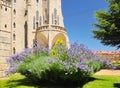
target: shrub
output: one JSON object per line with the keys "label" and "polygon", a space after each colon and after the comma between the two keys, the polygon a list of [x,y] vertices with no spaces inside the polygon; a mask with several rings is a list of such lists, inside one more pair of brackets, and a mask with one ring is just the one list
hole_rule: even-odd
{"label": "shrub", "polygon": [[[13,73],[17,72],[22,74],[29,78],[34,82],[39,84],[40,83],[49,83],[58,84],[56,83],[63,84],[79,84],[88,77],[92,75],[94,73],[98,71],[103,68],[112,68],[113,65],[108,61],[105,61],[102,59],[93,54],[91,50],[87,49],[84,45],[80,45],[76,43],[75,43],[70,46],[72,47],[68,49],[60,43],[60,45],[58,41],[52,50],[52,57],[49,52],[51,52],[49,49],[43,48],[41,48],[41,46],[34,47],[33,50],[32,48],[28,54],[23,54],[27,52],[27,50],[22,53],[18,54],[18,56],[15,55],[15,56],[9,58],[8,61],[10,65],[10,69],[8,71],[9,73]],[[19,66],[17,63],[21,62]],[[22,55],[25,56],[25,57],[20,56]],[[53,51],[55,51],[54,53],[53,55]],[[17,67],[15,66],[17,65]],[[19,57],[21,58],[18,58]]]}
{"label": "shrub", "polygon": [[7,62],[9,66],[9,68],[6,72],[6,75],[8,75],[16,72],[16,70],[22,63],[23,65],[23,62],[27,60],[29,56],[29,55],[33,53],[33,49],[28,49],[30,48],[26,49],[22,52],[18,54],[18,53],[15,54],[7,59]]}
{"label": "shrub", "polygon": [[58,39],[55,44],[52,50],[52,56],[55,57],[59,58],[60,59],[65,60],[67,57],[67,52],[66,54],[67,48],[64,41],[62,39]]}

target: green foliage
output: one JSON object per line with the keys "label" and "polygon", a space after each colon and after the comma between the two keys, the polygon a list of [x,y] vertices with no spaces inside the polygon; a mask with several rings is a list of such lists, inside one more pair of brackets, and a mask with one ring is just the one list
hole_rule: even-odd
{"label": "green foliage", "polygon": [[120,66],[120,61],[118,61],[116,62],[112,63],[116,66]]}
{"label": "green foliage", "polygon": [[101,68],[101,64],[97,61],[93,62],[95,63],[90,62],[88,65],[93,69],[94,69],[94,72],[96,72],[100,70]]}
{"label": "green foliage", "polygon": [[[88,80],[88,76],[89,77],[95,72],[100,70],[102,66],[103,67],[106,67],[113,66],[109,63],[111,62],[105,62],[101,61],[101,59],[93,54],[90,50],[84,47],[84,45],[79,45],[76,43],[70,46],[72,47],[68,49],[67,50],[63,43],[59,43],[63,41],[59,40],[56,44],[53,50],[56,51],[53,56],[50,55],[48,49],[47,50],[43,48],[38,48],[41,46],[37,46],[34,51],[33,49],[32,52],[32,53],[27,53],[28,51],[28,49],[24,54],[16,55],[8,59],[8,63],[9,61],[11,65],[12,67],[7,71],[10,73],[16,73],[14,72],[20,73],[23,75],[24,75],[32,81],[32,83],[39,84],[54,84],[67,85],[71,84],[72,85],[78,85],[82,84]],[[15,62],[19,63],[20,61],[20,65],[14,64],[16,65],[12,64],[11,63],[12,62],[16,63]],[[24,60],[22,56],[27,55],[27,57],[25,56]],[[31,50],[29,51],[30,52],[31,52]]]}
{"label": "green foliage", "polygon": [[44,72],[47,70],[45,69],[49,69],[49,65],[51,64],[48,63],[48,59],[52,57],[44,56],[39,56],[36,54],[31,55],[29,58],[31,59],[27,59],[29,60],[25,62],[18,68],[17,72],[18,72],[24,75],[29,78],[35,82],[38,82],[40,78],[41,79],[43,76],[41,75],[45,73]]}
{"label": "green foliage", "polygon": [[67,53],[66,52],[67,48],[65,42],[61,39],[59,38],[56,42],[52,50],[52,56],[55,57],[59,58],[63,60],[65,60],[67,57]]}
{"label": "green foliage", "polygon": [[101,43],[105,44],[103,45],[117,46],[115,47],[120,48],[120,1],[118,0],[107,0],[109,4],[109,9],[106,11],[97,11],[95,15],[97,20],[99,21],[93,25],[98,28],[100,29],[98,30],[93,30],[94,35],[94,39],[95,38],[101,41]]}

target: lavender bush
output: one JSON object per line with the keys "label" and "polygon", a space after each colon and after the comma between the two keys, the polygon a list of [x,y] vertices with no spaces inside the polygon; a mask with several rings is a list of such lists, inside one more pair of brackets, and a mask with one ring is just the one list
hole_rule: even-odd
{"label": "lavender bush", "polygon": [[33,46],[33,48],[28,48],[24,49],[21,53],[17,53],[7,59],[7,64],[9,65],[9,69],[5,72],[7,76],[8,75],[9,75],[13,73],[16,73],[18,68],[19,67],[23,64],[27,62],[33,61],[31,60],[35,58],[34,56],[36,56],[36,58],[41,56],[44,55],[48,56],[49,54],[49,49],[48,48],[44,48],[40,42],[38,43],[36,45],[36,42]]}
{"label": "lavender bush", "polygon": [[83,45],[82,44],[80,45],[76,43],[75,43],[71,45],[70,49],[64,48],[63,48],[61,44],[57,44],[54,49],[56,51],[54,55],[49,53],[53,51],[46,48],[41,47],[41,45],[38,45],[31,49],[27,49],[19,54],[15,54],[15,55],[11,57],[7,60],[10,66],[9,71],[8,69],[7,74],[15,73],[17,72],[22,74],[29,78],[34,82],[39,84],[41,82],[46,82],[55,83],[55,84],[59,82],[59,80],[62,84],[67,83],[75,83],[79,84],[88,77],[89,77],[94,73],[98,71],[103,68],[112,68],[113,66],[109,61],[102,59],[95,55],[94,55],[92,51],[88,49]]}
{"label": "lavender bush", "polygon": [[25,49],[23,52],[19,53],[17,53],[7,59],[7,62],[9,66],[9,68],[6,72],[6,75],[9,75],[13,73],[16,73],[17,68],[22,64],[23,64],[23,62],[27,60],[29,56],[29,55],[33,53],[33,50],[31,49]]}

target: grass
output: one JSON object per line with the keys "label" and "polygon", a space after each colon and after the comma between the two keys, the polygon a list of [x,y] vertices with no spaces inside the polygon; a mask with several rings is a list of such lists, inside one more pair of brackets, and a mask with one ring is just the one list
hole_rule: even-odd
{"label": "grass", "polygon": [[4,80],[0,80],[0,88],[39,88],[35,86],[37,85],[32,84],[28,79],[25,79],[27,78],[23,76],[18,74],[15,74],[13,75],[9,78]]}
{"label": "grass", "polygon": [[82,87],[85,88],[120,88],[120,76],[92,76],[96,79],[94,81],[90,82],[89,82]]}
{"label": "grass", "polygon": [[[36,85],[30,82],[28,78],[27,80],[27,78],[23,76],[18,74],[16,74],[12,75],[9,79],[0,80],[0,88],[69,88],[67,87],[55,87],[41,86]],[[120,76],[95,76],[94,74],[93,78],[96,78],[94,80],[87,83],[82,87],[84,88],[120,88]],[[76,88],[81,88],[79,87],[78,87]],[[74,88],[73,86],[72,88]]]}

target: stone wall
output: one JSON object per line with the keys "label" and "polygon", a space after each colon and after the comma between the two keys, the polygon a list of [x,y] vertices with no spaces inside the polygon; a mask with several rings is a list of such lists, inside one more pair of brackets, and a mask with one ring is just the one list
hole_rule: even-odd
{"label": "stone wall", "polygon": [[[0,0],[0,77],[3,77],[4,75],[4,71],[5,71],[7,67],[6,62],[6,58],[7,58],[12,55],[20,52],[25,48],[31,48],[33,45],[33,41],[35,37],[36,28],[37,29],[39,29],[40,36],[37,36],[39,38],[38,40],[45,40],[46,46],[48,42],[49,47],[52,47],[58,38],[62,38],[67,44],[68,47],[69,45],[69,40],[67,34],[67,32],[64,27],[64,23],[63,18],[61,6],[61,0]],[[43,36],[48,40],[42,39],[43,37]],[[42,27],[43,29],[41,30],[38,28]],[[45,26],[49,26],[48,27],[46,30]],[[42,35],[43,35],[42,38],[41,35]]]}
{"label": "stone wall", "polygon": [[0,78],[5,76],[5,71],[8,67],[6,63],[6,58],[8,58],[11,54],[11,18],[12,20],[11,15],[11,4],[10,0],[0,0]]}
{"label": "stone wall", "polygon": [[102,58],[108,59],[113,62],[120,62],[120,51],[112,51],[114,52],[106,51],[98,51],[94,53]]}

